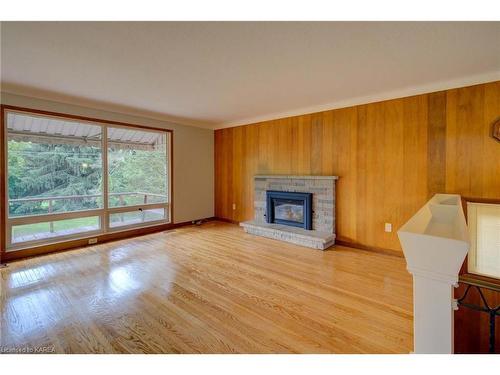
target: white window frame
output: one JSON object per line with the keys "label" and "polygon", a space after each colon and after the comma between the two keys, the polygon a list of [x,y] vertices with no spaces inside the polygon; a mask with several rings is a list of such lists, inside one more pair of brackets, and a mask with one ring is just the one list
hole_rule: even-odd
{"label": "white window frame", "polygon": [[[171,223],[172,159],[171,151],[172,145],[172,130],[157,129],[148,127],[110,122],[103,120],[89,120],[62,115],[42,114],[25,109],[20,110],[16,109],[4,108],[4,160],[5,182],[5,199],[4,203],[5,217],[4,225],[6,252],[12,252],[50,244],[65,242],[70,240],[91,238],[100,235],[111,233],[124,232],[134,229],[151,227]],[[9,217],[8,162],[8,138],[9,134],[7,116],[12,113],[17,113],[45,118],[55,118],[70,122],[84,123],[101,128],[102,170],[103,187],[101,195],[102,201],[102,208],[97,209],[45,214]],[[107,135],[109,127],[114,128],[125,128],[138,131],[162,133],[165,137],[166,145],[165,149],[167,186],[167,198],[165,203],[149,203],[137,205],[109,207],[108,182],[108,140]],[[49,221],[54,221],[77,218],[89,217],[98,215],[100,228],[96,230],[60,236],[56,236],[44,239],[12,243],[11,235],[13,226]],[[164,219],[132,224],[111,228],[109,224],[109,218],[112,213],[129,212],[137,210],[145,210],[163,207],[165,214]]]}
{"label": "white window frame", "polygon": [[478,251],[477,246],[478,242],[477,233],[477,208],[483,206],[498,206],[498,204],[491,203],[473,202],[468,201],[467,204],[467,220],[471,242],[471,246],[470,247],[467,258],[467,272],[473,274],[486,277],[493,279],[500,279],[500,275],[494,275],[487,273],[483,273],[478,271],[477,262]]}

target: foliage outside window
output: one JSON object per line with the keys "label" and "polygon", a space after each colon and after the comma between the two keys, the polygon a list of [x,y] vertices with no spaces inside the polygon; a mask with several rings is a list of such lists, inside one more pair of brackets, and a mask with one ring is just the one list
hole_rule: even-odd
{"label": "foliage outside window", "polygon": [[141,129],[132,127],[110,125],[103,123],[78,121],[61,117],[54,117],[15,111],[6,111],[7,187],[7,247],[23,243],[47,243],[56,238],[66,238],[149,224],[168,221],[169,186],[168,181],[168,153],[170,138],[167,132]]}

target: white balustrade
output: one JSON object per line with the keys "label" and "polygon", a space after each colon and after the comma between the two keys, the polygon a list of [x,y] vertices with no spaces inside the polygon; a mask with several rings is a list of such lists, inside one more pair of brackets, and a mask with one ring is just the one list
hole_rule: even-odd
{"label": "white balustrade", "polygon": [[453,353],[454,330],[453,313],[455,306],[455,301],[453,295],[453,287],[458,281],[458,276],[461,266],[470,247],[470,241],[460,196],[449,194],[436,194],[405,224],[399,229],[398,234],[406,260],[408,270],[413,276],[414,330],[414,353]]}

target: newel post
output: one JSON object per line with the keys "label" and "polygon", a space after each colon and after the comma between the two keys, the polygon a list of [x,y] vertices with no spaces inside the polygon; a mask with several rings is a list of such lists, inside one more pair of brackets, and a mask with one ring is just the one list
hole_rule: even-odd
{"label": "newel post", "polygon": [[413,276],[414,332],[414,353],[454,353],[454,318],[455,301],[453,295],[453,287],[458,281],[458,274],[470,246],[469,236],[460,196],[448,194],[437,194],[426,203],[409,221],[400,228],[398,234],[407,264],[407,269]]}

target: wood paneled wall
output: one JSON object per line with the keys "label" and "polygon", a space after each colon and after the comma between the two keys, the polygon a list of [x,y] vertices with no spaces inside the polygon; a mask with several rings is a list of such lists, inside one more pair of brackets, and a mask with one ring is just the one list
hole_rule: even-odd
{"label": "wood paneled wall", "polygon": [[[500,81],[486,84],[293,117],[215,131],[215,213],[217,217],[235,221],[243,221],[253,218],[253,176],[257,174],[277,174],[338,175],[337,198],[337,239],[354,244],[401,251],[396,231],[407,220],[436,192],[458,193],[465,196],[481,198],[500,198],[500,144],[489,136],[491,125],[500,115]],[[384,222],[393,223],[393,233],[384,232]]]}

